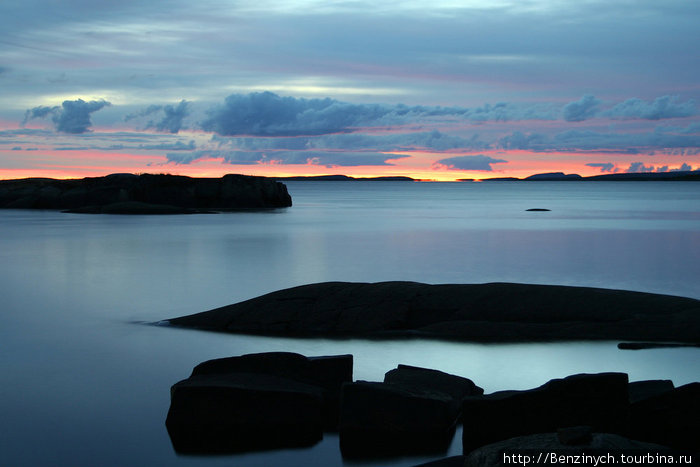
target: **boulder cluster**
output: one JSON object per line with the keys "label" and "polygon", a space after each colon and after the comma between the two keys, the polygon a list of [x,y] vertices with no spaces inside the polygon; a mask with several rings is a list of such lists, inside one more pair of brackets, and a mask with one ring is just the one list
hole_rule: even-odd
{"label": "boulder cluster", "polygon": [[[516,449],[604,447],[696,451],[700,437],[700,382],[677,387],[667,380],[629,382],[626,373],[579,374],[552,380],[537,388],[518,391],[503,391],[487,394],[470,379],[431,369],[400,365],[386,373],[383,382],[353,381],[353,355],[309,357],[293,353],[276,352],[238,356],[207,361],[195,367],[190,377],[171,386],[171,401],[166,424],[174,449],[180,453],[230,453],[270,449],[311,446],[322,439],[324,432],[338,432],[343,458],[357,458],[444,453],[450,445],[457,425],[463,424],[463,449],[468,465],[485,465],[479,459],[489,459],[509,445]],[[463,462],[461,458],[445,461],[445,466]]]}

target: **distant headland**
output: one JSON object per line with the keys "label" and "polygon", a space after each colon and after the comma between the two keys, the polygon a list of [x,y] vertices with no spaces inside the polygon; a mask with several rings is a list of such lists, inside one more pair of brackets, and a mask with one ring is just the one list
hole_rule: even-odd
{"label": "distant headland", "polygon": [[243,209],[279,208],[291,206],[292,200],[284,184],[269,178],[231,174],[219,178],[194,178],[182,176],[159,174],[113,174],[109,176],[62,180],[47,178],[32,178],[13,180],[0,180],[0,209],[52,209],[78,213],[134,214],[172,214],[205,213]]}
{"label": "distant headland", "polygon": [[523,179],[513,178],[497,178],[483,179],[480,181],[700,181],[700,170],[692,171],[632,173],[615,173],[584,177],[577,174],[566,174],[562,172],[543,173],[532,175]]}
{"label": "distant headland", "polygon": [[[576,174],[566,174],[562,172],[556,172],[535,174],[525,178],[507,177],[498,177],[478,179],[458,179],[457,182],[530,181],[700,181],[700,170],[691,171],[632,173],[620,173],[604,174],[586,177]],[[299,176],[281,177],[272,177],[276,180],[283,181],[430,181],[403,176],[355,177],[339,174],[332,175]]]}
{"label": "distant headland", "polygon": [[419,181],[413,178],[405,176],[390,176],[368,177],[355,177],[337,174],[335,175],[300,176],[280,177],[274,177],[275,180],[282,181]]}

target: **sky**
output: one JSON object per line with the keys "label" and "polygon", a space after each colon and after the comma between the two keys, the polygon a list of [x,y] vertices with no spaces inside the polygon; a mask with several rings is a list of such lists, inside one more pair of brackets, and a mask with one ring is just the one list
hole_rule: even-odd
{"label": "sky", "polygon": [[344,174],[361,177],[397,175],[429,180],[483,179],[560,172],[586,175],[700,169],[700,1],[686,0],[490,0],[375,1],[283,0],[153,0],[148,2],[132,0],[2,0],[0,12],[0,179],[32,177],[77,178],[123,172],[217,177],[227,173],[273,176]]}

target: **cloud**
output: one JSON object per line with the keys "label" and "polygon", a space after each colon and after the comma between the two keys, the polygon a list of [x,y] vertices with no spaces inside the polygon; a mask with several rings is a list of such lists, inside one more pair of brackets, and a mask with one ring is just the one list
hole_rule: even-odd
{"label": "cloud", "polygon": [[611,173],[613,172],[615,168],[615,164],[613,163],[587,163],[586,166],[600,168],[601,173],[609,172]]}
{"label": "cloud", "polygon": [[193,150],[197,147],[194,140],[191,140],[186,144],[181,141],[177,141],[174,143],[170,143],[148,144],[150,145],[142,144],[138,145],[139,149],[154,150],[171,150],[180,151]]}
{"label": "cloud", "polygon": [[351,127],[361,124],[369,119],[377,119],[387,113],[380,105],[368,106],[345,104],[329,98],[321,99],[308,99],[289,97],[282,97],[270,92],[262,92],[245,95],[231,95],[226,98],[224,104],[210,110],[208,119],[201,123],[202,129],[224,135],[290,136],[295,135],[317,135],[350,131]]}
{"label": "cloud", "polygon": [[212,135],[212,141],[219,149],[252,150],[348,150],[356,151],[365,150],[385,152],[408,151],[423,151],[478,150],[489,149],[491,145],[483,141],[475,134],[468,138],[448,134],[436,130],[428,132],[419,132],[397,133],[377,135],[358,133],[349,133],[326,135],[311,137],[225,137],[217,135]]}
{"label": "cloud", "polygon": [[237,94],[228,96],[222,105],[215,106],[208,111],[208,118],[201,122],[202,129],[224,136],[314,136],[350,133],[358,131],[365,127],[413,125],[429,122],[444,122],[445,117],[476,123],[491,121],[509,121],[530,119],[543,120],[555,120],[557,111],[553,106],[540,104],[519,105],[508,103],[488,104],[477,108],[375,104],[352,104],[338,101],[330,98],[312,99],[285,97],[267,91],[243,95]]}
{"label": "cloud", "polygon": [[495,104],[484,104],[483,106],[474,108],[454,107],[428,107],[424,106],[406,107],[403,108],[414,115],[437,116],[452,116],[461,118],[475,123],[490,122],[499,122],[529,120],[557,120],[559,110],[556,106],[549,104],[519,104],[504,102],[500,102]]}
{"label": "cloud", "polygon": [[563,119],[570,122],[576,122],[583,121],[594,116],[595,116],[601,101],[596,98],[592,95],[584,95],[580,100],[572,102],[566,105],[563,110]]}
{"label": "cloud", "polygon": [[651,165],[646,167],[643,162],[634,162],[630,164],[629,168],[624,171],[627,173],[646,173],[655,172],[659,173],[668,172],[672,172],[693,171],[692,166],[684,162],[681,166],[675,169],[670,169],[667,165],[663,166],[655,167]]}
{"label": "cloud", "polygon": [[690,134],[695,133],[700,133],[700,122],[696,122],[692,124],[691,124],[680,132]]}
{"label": "cloud", "polygon": [[604,112],[604,115],[614,118],[630,118],[654,120],[673,118],[688,117],[696,115],[698,111],[694,101],[678,102],[678,96],[666,96],[656,98],[653,102],[646,101],[636,98],[630,98],[619,104],[618,104],[608,111]]}
{"label": "cloud", "polygon": [[74,134],[80,134],[90,131],[89,128],[92,124],[90,114],[112,104],[104,100],[86,102],[81,99],[71,101],[67,100],[62,103],[62,106],[46,107],[48,106],[40,106],[27,110],[22,124],[36,118],[44,118],[50,115],[56,130],[60,132]]}
{"label": "cloud", "polygon": [[188,153],[170,153],[166,154],[168,161],[178,164],[189,164],[202,159],[221,159],[226,163],[237,165],[265,164],[310,165],[332,167],[373,166],[385,166],[394,165],[387,161],[411,157],[409,156],[379,153],[375,152],[325,151],[235,151],[201,150]]}
{"label": "cloud", "polygon": [[599,107],[603,102],[591,95],[585,95],[580,100],[567,104],[562,111],[564,120],[572,122],[583,121],[598,116],[620,119],[638,119],[655,120],[675,118],[690,117],[698,114],[698,110],[693,99],[680,103],[678,96],[665,95],[657,98],[653,101],[647,101],[637,98],[631,98],[619,103],[607,110],[601,110]]}
{"label": "cloud", "polygon": [[500,159],[496,159],[483,155],[466,155],[440,159],[434,163],[449,170],[464,170],[487,171],[493,171],[491,164],[502,163],[507,163],[508,161]]}
{"label": "cloud", "polygon": [[677,169],[673,169],[669,170],[672,172],[681,171],[693,171],[692,166],[686,163],[684,163]]}
{"label": "cloud", "polygon": [[154,128],[158,131],[171,133],[175,134],[184,128],[183,121],[190,113],[190,103],[183,99],[176,105],[151,105],[142,111],[125,116],[123,121],[129,121],[137,118],[151,115],[162,111],[164,114],[158,122],[151,121],[146,124],[146,128]]}
{"label": "cloud", "polygon": [[675,149],[665,149],[663,153],[667,155],[684,156],[695,156],[700,155],[700,148],[679,148]]}
{"label": "cloud", "polygon": [[543,148],[547,147],[547,136],[543,134],[535,133],[526,134],[520,131],[514,131],[511,135],[503,137],[499,141],[500,146],[506,149],[534,150],[538,148]]}
{"label": "cloud", "polygon": [[624,171],[627,173],[643,173],[654,172],[654,166],[645,166],[644,163],[640,162],[634,162],[630,164],[629,168]]}
{"label": "cloud", "polygon": [[641,133],[634,133],[600,132],[589,130],[570,130],[550,135],[539,133],[524,133],[517,130],[510,135],[501,138],[497,143],[504,149],[518,149],[542,152],[561,151],[588,151],[609,152],[633,154],[658,150],[668,151],[678,149],[688,149],[693,150],[700,147],[700,135],[694,134],[680,134],[670,133],[664,128],[657,128],[652,131]]}
{"label": "cloud", "polygon": [[33,108],[26,111],[24,119],[22,125],[26,124],[30,120],[36,118],[43,118],[51,114],[60,110],[60,108],[58,107],[39,106]]}

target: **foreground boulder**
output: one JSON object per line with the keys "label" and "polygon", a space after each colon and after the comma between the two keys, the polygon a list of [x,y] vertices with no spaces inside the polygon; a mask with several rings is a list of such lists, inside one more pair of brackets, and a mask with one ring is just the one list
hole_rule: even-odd
{"label": "foreground boulder", "polygon": [[630,382],[628,386],[629,400],[631,404],[672,391],[674,388],[674,383],[670,380],[646,380],[640,381]]}
{"label": "foreground boulder", "polygon": [[461,399],[468,395],[482,394],[483,390],[468,379],[433,370],[405,365],[399,367],[386,373],[383,383],[362,381],[344,385],[341,399],[340,444],[342,455],[349,458],[444,452],[449,446],[460,416]]}
{"label": "foreground boulder", "polygon": [[387,372],[384,377],[384,382],[386,383],[424,389],[429,391],[432,390],[447,393],[457,400],[461,400],[463,397],[471,395],[483,395],[484,389],[478,386],[470,379],[450,374],[437,370],[419,367],[403,364],[399,364],[396,368]]}
{"label": "foreground boulder", "polygon": [[432,453],[446,451],[453,437],[458,418],[452,409],[452,399],[445,393],[416,390],[384,383],[360,381],[343,386],[340,426],[340,447],[343,456],[350,458]]}
{"label": "foreground boulder", "polygon": [[279,448],[310,446],[321,440],[323,427],[321,390],[316,387],[273,376],[257,374],[233,374],[224,376],[192,377],[178,383],[172,387],[171,404],[166,421],[166,426],[175,450],[180,453],[193,454],[229,453]]}
{"label": "foreground boulder", "polygon": [[267,353],[213,360],[197,365],[189,378],[174,385],[171,389],[171,404],[165,423],[176,451],[182,453],[224,453],[295,447],[310,446],[321,439],[324,429],[334,428],[337,423],[340,388],[344,381],[352,381],[352,356],[308,358],[301,355],[289,353]]}
{"label": "foreground boulder", "polygon": [[417,367],[403,364],[399,364],[397,368],[390,371],[385,374],[384,383],[399,387],[403,387],[428,393],[440,393],[448,395],[452,402],[451,410],[455,416],[461,415],[462,401],[466,396],[477,396],[483,394],[483,389],[467,378],[453,375],[436,370]]}
{"label": "foreground boulder", "polygon": [[56,209],[84,213],[136,214],[167,214],[205,212],[249,208],[274,208],[291,206],[291,199],[284,184],[267,178],[230,174],[218,179],[212,178],[192,178],[184,176],[141,174],[113,174],[103,177],[62,180],[39,178],[0,181],[0,208],[37,209]]}
{"label": "foreground boulder", "polygon": [[192,377],[208,375],[249,373],[273,375],[314,386],[320,389],[323,399],[324,428],[331,430],[337,429],[342,385],[353,381],[353,356],[349,354],[332,356],[307,357],[299,354],[288,352],[268,352],[263,353],[216,359],[201,363],[194,368],[192,373]]}
{"label": "foreground boulder", "polygon": [[337,336],[378,337],[412,336],[487,342],[588,339],[666,341],[700,343],[700,300],[655,294],[595,288],[507,283],[430,285],[412,282],[351,283],[347,282],[326,282],[291,288],[271,293],[239,303],[204,312],[168,320],[172,325],[226,332],[273,335],[329,337]]}
{"label": "foreground boulder", "polygon": [[466,397],[463,403],[463,445],[465,454],[487,444],[517,436],[557,431],[557,429],[582,425],[591,427],[597,431],[622,433],[626,427],[629,403],[628,398],[628,376],[623,373],[575,374],[562,379],[552,380],[535,389],[523,391],[502,391],[484,396]]}
{"label": "foreground boulder", "polygon": [[669,391],[664,391],[652,397],[648,397],[632,404],[630,408],[630,416],[629,435],[633,438],[666,445],[679,449],[700,451],[700,383],[696,382],[678,387]]}

